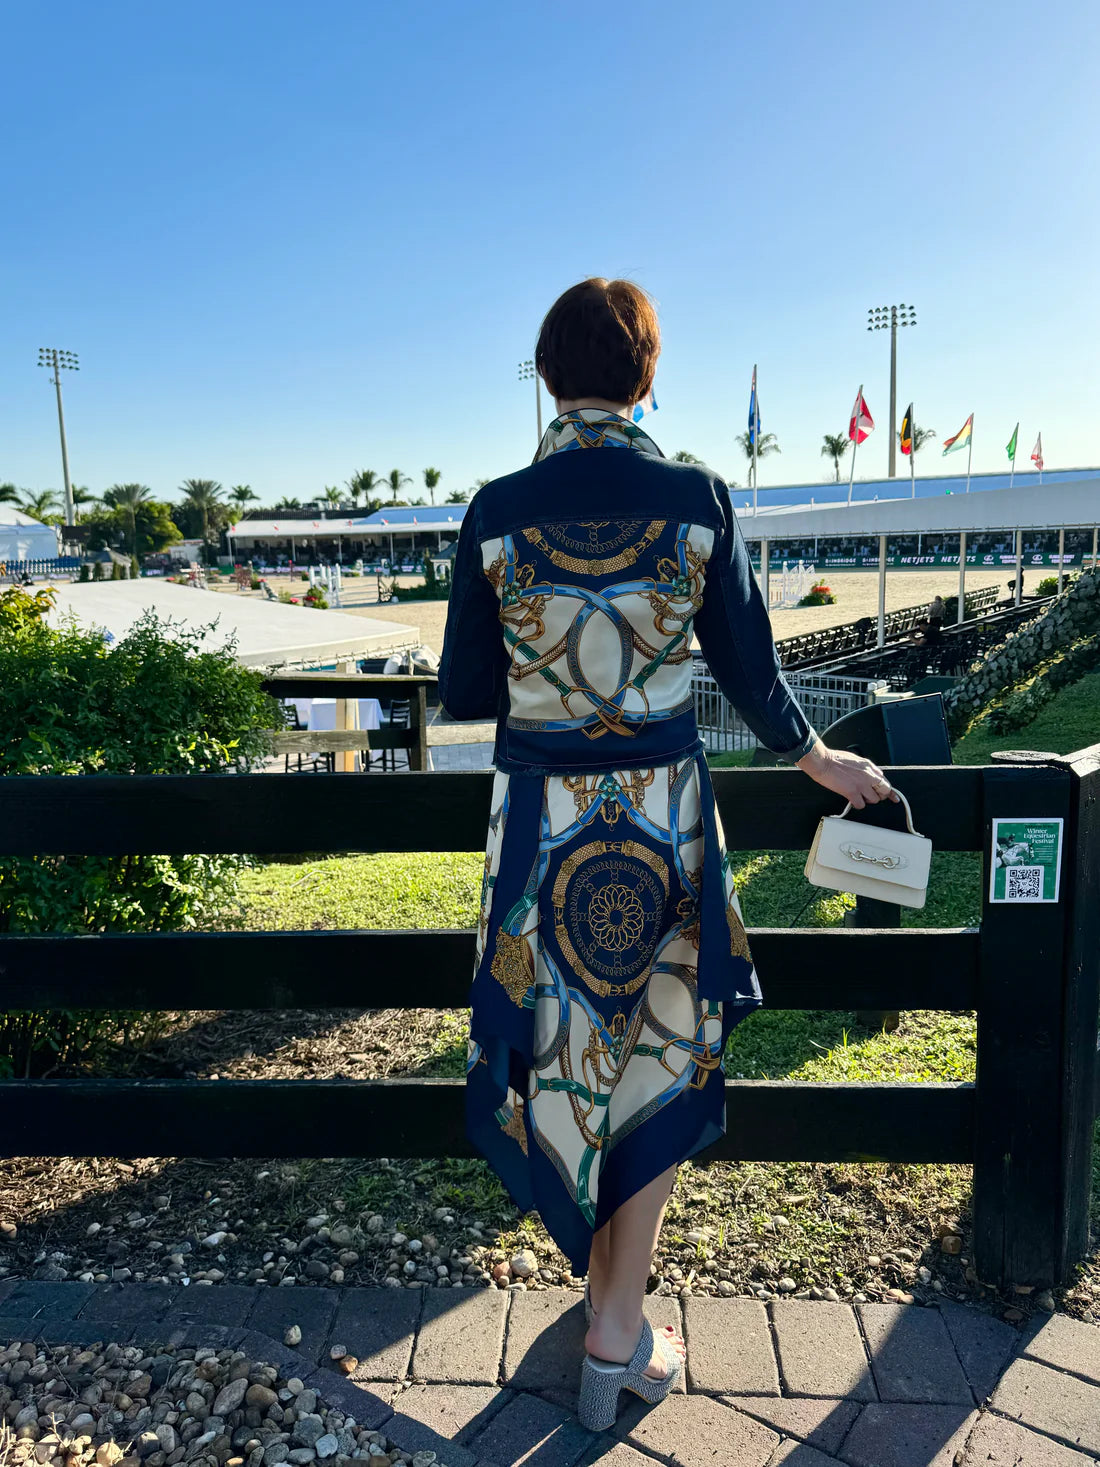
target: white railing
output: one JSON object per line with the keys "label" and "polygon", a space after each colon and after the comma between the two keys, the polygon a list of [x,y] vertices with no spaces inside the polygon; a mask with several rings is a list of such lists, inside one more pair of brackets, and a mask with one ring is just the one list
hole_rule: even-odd
{"label": "white railing", "polygon": [[[813,671],[788,673],[785,678],[811,724],[821,733],[841,717],[874,701],[875,691],[888,687],[885,679],[847,676]],[[706,665],[697,658],[691,686],[695,704],[697,725],[708,752],[715,753],[755,749],[758,740],[725,697]]]}

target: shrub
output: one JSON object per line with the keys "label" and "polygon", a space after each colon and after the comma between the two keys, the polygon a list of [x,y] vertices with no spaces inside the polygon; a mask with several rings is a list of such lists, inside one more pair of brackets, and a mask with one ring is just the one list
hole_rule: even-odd
{"label": "shrub", "polygon": [[[1059,594],[1058,587],[1058,579],[1055,574],[1041,579],[1037,585],[1035,594],[1040,597],[1050,596]],[[1077,577],[1066,574],[1063,578],[1063,591],[1069,587]]]}
{"label": "shrub", "polygon": [[140,566],[136,555],[131,557],[130,570],[130,577],[134,579],[140,578]]}
{"label": "shrub", "polygon": [[279,602],[283,604],[298,604],[297,599],[290,594],[289,590],[284,588],[279,590],[278,595]]}
{"label": "shrub", "polygon": [[300,579],[303,581],[308,582],[309,578],[308,572],[300,572]]}
{"label": "shrub", "polygon": [[90,568],[86,562],[81,564],[78,580],[81,584],[89,582],[91,575]]}
{"label": "shrub", "polygon": [[118,562],[112,562],[112,566],[110,579],[113,581],[117,581],[122,579],[122,569]]}
{"label": "shrub", "polygon": [[250,582],[250,589],[253,591],[257,591],[261,589],[261,578],[253,573]]}
{"label": "shrub", "polygon": [[[275,703],[260,689],[260,673],[237,665],[232,645],[207,647],[211,628],[185,629],[146,613],[110,651],[101,634],[69,623],[53,630],[41,619],[52,593],[12,590],[0,595],[0,775],[170,773],[246,771],[270,750],[268,730],[278,726]],[[72,933],[167,931],[233,923],[237,908],[237,878],[246,858],[223,856],[53,856],[0,858],[0,933]],[[120,1034],[149,1032],[151,1018],[134,1014],[0,1014],[0,1071],[31,1074],[93,1054],[96,1048]]]}
{"label": "shrub", "polygon": [[817,606],[837,603],[837,599],[835,595],[827,585],[822,582],[818,582],[812,586],[810,592],[799,601],[799,606]]}
{"label": "shrub", "polygon": [[104,577],[103,563],[98,561],[94,565],[92,577],[93,581],[102,581]]}

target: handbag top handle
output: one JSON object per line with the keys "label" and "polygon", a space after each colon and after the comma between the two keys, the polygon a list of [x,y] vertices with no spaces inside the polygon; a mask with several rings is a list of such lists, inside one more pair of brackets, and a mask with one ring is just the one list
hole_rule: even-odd
{"label": "handbag top handle", "polygon": [[[921,835],[914,829],[911,811],[908,800],[902,792],[894,786],[894,791],[898,796],[905,809],[908,831],[914,835]],[[852,807],[851,802],[848,802],[838,818],[843,818],[851,811]]]}

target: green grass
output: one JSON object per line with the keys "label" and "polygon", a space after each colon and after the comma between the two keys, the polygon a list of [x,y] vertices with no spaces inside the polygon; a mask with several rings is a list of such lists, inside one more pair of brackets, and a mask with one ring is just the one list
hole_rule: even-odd
{"label": "green grass", "polygon": [[1001,734],[990,731],[983,718],[954,747],[954,762],[958,764],[988,764],[992,751],[1004,749],[1027,749],[1066,755],[1100,742],[1100,673],[1092,673],[1059,692],[1031,723],[1022,728]]}
{"label": "green grass", "polygon": [[244,924],[252,929],[313,930],[368,928],[443,928],[475,925],[484,858],[470,854],[415,854],[351,855],[264,864],[244,874],[242,884]]}

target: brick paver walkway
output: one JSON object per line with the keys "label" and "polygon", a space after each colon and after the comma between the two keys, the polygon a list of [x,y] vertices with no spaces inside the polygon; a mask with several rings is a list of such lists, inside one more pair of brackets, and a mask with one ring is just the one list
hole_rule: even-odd
{"label": "brick paver walkway", "polygon": [[[1015,1328],[974,1308],[943,1301],[936,1306],[779,1301],[650,1298],[646,1307],[654,1323],[675,1322],[688,1340],[688,1370],[684,1386],[653,1410],[625,1392],[615,1430],[597,1437],[581,1429],[574,1416],[584,1325],[580,1295],[566,1291],[338,1289],[64,1284],[0,1282],[0,1339],[89,1344],[106,1339],[157,1346],[190,1344],[237,1347],[305,1380],[323,1399],[411,1451],[431,1449],[447,1467],[645,1467],[655,1461],[694,1467],[984,1467],[1081,1467],[1100,1460],[1100,1328],[1053,1314]],[[350,1380],[333,1372],[328,1351],[340,1343],[360,1362]],[[300,1348],[289,1351],[281,1341],[292,1323],[303,1331]]]}

